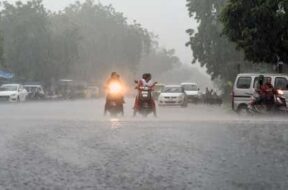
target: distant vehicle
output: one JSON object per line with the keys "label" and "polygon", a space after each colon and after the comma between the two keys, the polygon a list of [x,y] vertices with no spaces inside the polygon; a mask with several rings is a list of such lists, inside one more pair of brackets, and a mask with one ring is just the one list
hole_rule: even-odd
{"label": "distant vehicle", "polygon": [[100,96],[100,91],[99,87],[95,86],[88,86],[85,91],[85,94],[86,98],[96,98]]}
{"label": "distant vehicle", "polygon": [[43,88],[42,85],[24,85],[24,87],[27,91],[28,92],[28,96],[27,98],[31,100],[35,100],[44,99],[45,97],[45,93]]}
{"label": "distant vehicle", "polygon": [[162,91],[165,87],[165,85],[163,84],[156,84],[154,88],[154,91],[152,91],[152,95],[155,100],[157,100]]}
{"label": "distant vehicle", "polygon": [[159,94],[158,102],[159,106],[178,106],[187,107],[187,96],[186,96],[184,88],[180,85],[167,85],[162,91],[160,95]]}
{"label": "distant vehicle", "polygon": [[232,97],[232,109],[237,112],[240,113],[249,111],[248,110],[248,106],[250,102],[252,96],[253,96],[258,83],[258,78],[260,75],[264,75],[264,83],[269,79],[271,79],[272,85],[273,85],[275,89],[279,89],[283,91],[283,98],[284,96],[287,101],[288,95],[288,77],[287,75],[277,74],[271,74],[251,73],[242,73],[244,74],[239,74],[236,78],[233,88]]}
{"label": "distant vehicle", "polygon": [[57,86],[56,91],[58,95],[65,99],[66,99],[85,98],[86,94],[85,91],[87,87],[87,85],[85,82],[81,82],[75,81],[68,79],[61,79],[60,81],[59,79]]}
{"label": "distant vehicle", "polygon": [[181,86],[183,87],[187,97],[188,102],[197,103],[200,101],[200,89],[199,89],[197,84],[195,83],[182,83]]}
{"label": "distant vehicle", "polygon": [[5,84],[0,87],[0,101],[17,102],[22,102],[26,100],[28,93],[22,85],[18,84]]}

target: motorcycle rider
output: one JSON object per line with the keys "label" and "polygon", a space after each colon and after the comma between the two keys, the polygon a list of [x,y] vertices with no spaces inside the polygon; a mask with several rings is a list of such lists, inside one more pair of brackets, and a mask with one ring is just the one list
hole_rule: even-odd
{"label": "motorcycle rider", "polygon": [[265,105],[269,106],[267,108],[270,110],[272,107],[274,103],[274,95],[276,92],[276,91],[273,86],[271,82],[271,78],[268,78],[266,83],[263,85],[263,89],[265,98],[264,101]]}
{"label": "motorcycle rider", "polygon": [[[141,79],[138,81],[136,89],[140,92],[140,88],[143,87],[148,87],[152,89],[154,88],[157,83],[158,82],[154,82],[154,84],[152,80],[152,75],[150,73],[146,73],[142,75],[142,79]],[[134,110],[134,116],[136,113],[136,111],[140,110],[141,102],[140,97],[139,99],[139,94],[138,94],[135,99]],[[154,116],[157,116],[156,109],[156,105],[154,100],[151,96],[151,102],[150,102],[152,106]]]}
{"label": "motorcycle rider", "polygon": [[260,75],[258,78],[258,83],[256,89],[254,90],[258,93],[259,97],[254,100],[255,101],[251,103],[251,106],[263,104],[266,105],[268,110],[270,110],[272,107],[274,103],[274,98],[275,90],[271,82],[271,78],[267,78],[267,81],[264,85],[264,79],[265,79],[263,75]]}
{"label": "motorcycle rider", "polygon": [[[109,86],[113,83],[119,83],[122,87],[123,85],[123,84],[120,78],[120,75],[116,72],[112,72],[109,79],[105,82],[104,89],[107,95],[106,96],[106,101],[104,111],[105,116],[106,114],[107,113],[110,99],[109,100],[109,95],[108,90],[109,92]],[[122,93],[121,98],[122,103],[125,103],[124,96]]]}
{"label": "motorcycle rider", "polygon": [[258,97],[254,100],[255,101],[251,103],[252,106],[257,105],[258,105],[262,104],[265,99],[265,95],[264,82],[264,76],[262,75],[261,74],[258,78],[258,83],[255,90],[258,93],[259,97]]}

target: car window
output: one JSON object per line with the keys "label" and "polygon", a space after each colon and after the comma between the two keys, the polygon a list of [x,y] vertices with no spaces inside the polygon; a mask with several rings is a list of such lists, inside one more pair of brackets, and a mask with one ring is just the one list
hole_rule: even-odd
{"label": "car window", "polygon": [[239,77],[237,83],[237,88],[242,89],[249,89],[251,85],[252,78],[250,77]]}
{"label": "car window", "polygon": [[[258,85],[259,77],[256,77],[254,80],[253,88],[256,88]],[[268,80],[268,79],[272,80],[272,78],[270,77],[264,77],[264,85]]]}
{"label": "car window", "polygon": [[182,85],[182,87],[183,87],[185,91],[198,91],[198,89],[197,85]]}
{"label": "car window", "polygon": [[278,89],[287,90],[287,85],[288,83],[286,78],[282,77],[277,77],[276,76],[275,81],[274,87]]}
{"label": "car window", "polygon": [[184,90],[180,87],[165,87],[163,91],[163,92],[170,93],[182,93],[183,91]]}
{"label": "car window", "polygon": [[159,86],[157,86],[156,84],[155,89],[155,91],[162,91],[164,87],[164,86],[157,85]]}
{"label": "car window", "polygon": [[0,91],[17,91],[17,86],[2,86],[1,88],[0,86]]}

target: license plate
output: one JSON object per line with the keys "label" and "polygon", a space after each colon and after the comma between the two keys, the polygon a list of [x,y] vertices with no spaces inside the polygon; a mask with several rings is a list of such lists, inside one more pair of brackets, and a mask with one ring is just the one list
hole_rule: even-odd
{"label": "license plate", "polygon": [[148,96],[148,92],[142,92],[142,97],[147,98]]}
{"label": "license plate", "polygon": [[177,103],[175,101],[166,101],[166,103],[170,104]]}

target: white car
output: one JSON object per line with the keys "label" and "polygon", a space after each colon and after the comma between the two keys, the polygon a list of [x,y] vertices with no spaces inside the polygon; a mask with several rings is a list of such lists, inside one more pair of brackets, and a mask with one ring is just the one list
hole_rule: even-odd
{"label": "white car", "polygon": [[197,84],[195,83],[182,83],[181,85],[184,89],[185,93],[187,97],[187,100],[190,102],[197,103],[200,99],[200,89],[199,89]]}
{"label": "white car", "polygon": [[180,85],[166,85],[160,94],[158,100],[159,107],[160,106],[179,106],[186,107],[187,105],[187,98],[184,90],[182,86]]}
{"label": "white car", "polygon": [[0,101],[18,102],[20,102],[25,101],[28,94],[28,92],[26,91],[22,85],[18,84],[5,84],[0,87]]}

